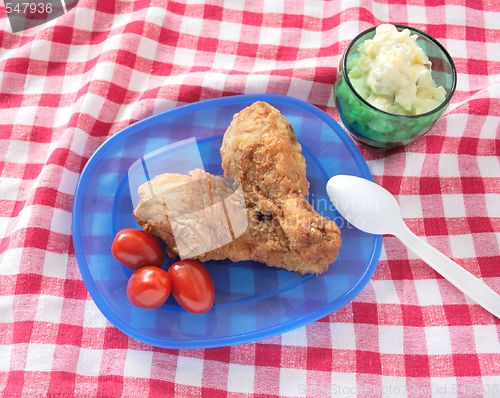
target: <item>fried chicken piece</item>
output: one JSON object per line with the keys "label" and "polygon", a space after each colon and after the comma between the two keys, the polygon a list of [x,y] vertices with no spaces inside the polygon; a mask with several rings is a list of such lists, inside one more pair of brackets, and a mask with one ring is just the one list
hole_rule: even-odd
{"label": "fried chicken piece", "polygon": [[[221,176],[215,177],[197,168],[188,175],[168,173],[159,175],[139,187],[138,191],[140,200],[134,211],[135,218],[144,230],[152,233],[162,239],[166,244],[167,254],[171,257],[198,258],[209,251],[212,257],[218,254],[213,249],[233,241],[234,237],[229,230],[226,218],[226,209],[241,209],[240,218],[243,229],[239,234],[243,233],[247,225],[247,215],[244,202],[240,194],[239,202],[235,202],[235,193]],[[231,212],[236,225],[235,211]],[[220,259],[226,257],[219,255]]]}
{"label": "fried chicken piece", "polygon": [[225,134],[221,150],[222,164],[226,177],[233,181],[233,188],[221,177],[213,176],[201,170],[192,171],[191,176],[176,174],[161,174],[139,188],[140,201],[133,213],[141,227],[166,241],[168,255],[172,257],[196,258],[202,261],[229,259],[233,261],[252,260],[301,273],[323,273],[336,258],[341,241],[339,229],[334,222],[320,216],[306,200],[309,187],[305,171],[305,161],[301,153],[301,148],[290,125],[276,109],[263,102],[257,102],[235,115]]}
{"label": "fried chicken piece", "polygon": [[[225,134],[221,148],[222,166],[225,176],[243,190],[248,209],[263,215],[264,220],[272,220],[274,234],[255,246],[249,258],[275,266],[302,273],[323,273],[336,258],[341,244],[340,232],[336,224],[318,214],[306,200],[309,188],[309,184],[306,178],[306,167],[305,160],[301,153],[301,146],[296,137],[291,126],[278,110],[264,102],[256,102],[235,115]],[[252,222],[248,233],[252,234]],[[258,226],[264,224],[270,221],[262,221]]]}

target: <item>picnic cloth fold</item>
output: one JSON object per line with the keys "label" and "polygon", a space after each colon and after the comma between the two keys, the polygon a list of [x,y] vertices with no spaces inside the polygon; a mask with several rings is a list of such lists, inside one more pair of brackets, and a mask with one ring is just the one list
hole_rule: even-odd
{"label": "picnic cloth fold", "polygon": [[7,397],[114,397],[159,396],[200,397],[327,397],[331,396],[500,397],[500,349],[498,320],[472,302],[391,237],[385,237],[381,260],[370,283],[355,300],[338,311],[303,328],[255,343],[213,349],[179,350],[153,348],[129,338],[106,321],[89,296],[77,267],[71,237],[71,211],[74,191],[81,170],[96,148],[108,137],[137,120],[183,104],[214,97],[246,93],[274,93],[295,96],[316,105],[338,120],[332,91],[341,54],[357,32],[384,22],[407,24],[426,31],[441,42],[453,56],[458,72],[458,88],[447,112],[427,135],[404,147],[382,152],[360,147],[376,180],[396,195],[409,228],[500,292],[499,242],[500,222],[500,7],[497,1],[322,1],[112,1],[80,0],[69,12],[47,23],[13,35],[3,6],[0,11],[0,395]]}

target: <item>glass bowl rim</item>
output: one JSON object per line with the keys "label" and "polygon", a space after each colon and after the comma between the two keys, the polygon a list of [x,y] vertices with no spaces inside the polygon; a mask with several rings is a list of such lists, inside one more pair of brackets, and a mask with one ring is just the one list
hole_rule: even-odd
{"label": "glass bowl rim", "polygon": [[360,95],[355,89],[351,83],[347,71],[347,58],[354,45],[362,36],[375,30],[378,26],[374,26],[361,32],[353,38],[343,55],[341,63],[342,67],[342,75],[351,90],[358,99],[365,105],[371,109],[389,116],[411,119],[415,119],[431,115],[444,108],[448,105],[455,91],[457,82],[457,74],[455,65],[452,58],[444,46],[438,41],[427,33],[415,28],[409,26],[398,24],[394,24],[398,29],[408,29],[412,32],[425,37],[437,46],[445,55],[451,67],[452,71],[453,82],[447,95],[443,102],[431,110],[417,115],[405,115],[390,113],[380,109],[371,104]]}

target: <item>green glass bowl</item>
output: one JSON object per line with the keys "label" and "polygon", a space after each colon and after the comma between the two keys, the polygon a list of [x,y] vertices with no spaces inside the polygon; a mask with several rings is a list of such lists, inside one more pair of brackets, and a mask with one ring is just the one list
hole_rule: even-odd
{"label": "green glass bowl", "polygon": [[437,41],[427,34],[417,29],[401,25],[395,25],[399,30],[409,29],[411,33],[418,36],[417,43],[424,51],[432,63],[432,76],[437,85],[443,87],[446,91],[445,101],[431,111],[422,114],[411,116],[393,114],[380,110],[369,103],[358,94],[350,82],[348,75],[350,63],[359,56],[358,46],[366,40],[372,38],[375,34],[375,27],[369,29],[356,36],[345,52],[340,62],[338,76],[335,86],[335,96],[338,113],[343,123],[354,138],[363,143],[377,148],[389,148],[408,143],[427,132],[443,113],[448,105],[454,93],[457,79],[455,66],[451,57],[444,47]]}

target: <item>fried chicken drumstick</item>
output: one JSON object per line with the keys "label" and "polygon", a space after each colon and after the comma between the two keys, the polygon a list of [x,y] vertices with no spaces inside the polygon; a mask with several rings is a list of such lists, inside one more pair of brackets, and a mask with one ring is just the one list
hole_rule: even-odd
{"label": "fried chicken drumstick", "polygon": [[[168,255],[196,258],[202,261],[228,259],[233,261],[252,260],[304,274],[325,272],[337,256],[341,241],[340,231],[335,223],[319,215],[306,200],[309,184],[306,178],[306,167],[301,148],[290,125],[277,109],[264,102],[256,102],[235,115],[224,136],[221,148],[222,165],[225,177],[234,184],[231,188],[222,177],[217,177],[200,170],[193,171],[190,176],[175,174],[163,174],[144,184],[139,189],[140,201],[134,212],[136,218],[141,227],[166,241]],[[192,223],[193,212],[207,222]],[[184,250],[189,244],[192,249],[192,256]],[[218,248],[203,252],[202,247]],[[217,242],[227,242],[223,246],[217,247]],[[244,209],[244,221],[241,216],[241,208]],[[217,204],[222,202],[226,204],[217,208]],[[229,226],[230,235],[220,231],[227,231]],[[174,197],[178,204],[172,204]]]}

